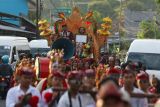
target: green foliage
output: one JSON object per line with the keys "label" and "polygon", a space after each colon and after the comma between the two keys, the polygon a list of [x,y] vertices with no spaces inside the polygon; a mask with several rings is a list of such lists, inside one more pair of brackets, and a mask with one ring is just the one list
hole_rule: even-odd
{"label": "green foliage", "polygon": [[121,38],[122,42],[121,40],[120,50],[128,50],[130,45],[131,41],[128,41],[124,39],[126,38]]}
{"label": "green foliage", "polygon": [[102,16],[100,12],[96,11],[92,12],[94,13],[93,16],[94,19],[99,23],[103,22],[102,21]]}
{"label": "green foliage", "polygon": [[115,8],[120,6],[120,2],[116,0],[107,0],[109,4]]}
{"label": "green foliage", "polygon": [[141,30],[137,33],[137,37],[141,39],[146,38],[150,38],[151,39],[155,38],[159,39],[160,37],[160,30],[159,32],[158,27],[156,23],[154,22],[156,21],[148,21],[144,20],[139,24],[141,25],[139,25]]}
{"label": "green foliage", "polygon": [[160,4],[160,0],[155,0],[156,3]]}
{"label": "green foliage", "polygon": [[[118,6],[119,8],[119,2],[116,0],[105,0],[102,2],[97,2],[99,1],[92,3],[94,4],[89,4],[89,7],[88,5],[89,10],[93,10],[99,13],[101,14],[99,16],[102,18],[108,16],[112,18],[113,19],[115,19],[118,15],[118,14],[115,10]],[[97,20],[98,22],[100,21],[98,20]]]}
{"label": "green foliage", "polygon": [[34,11],[29,11],[28,17],[30,21],[31,20],[33,22],[35,22],[36,16],[36,12]]}
{"label": "green foliage", "polygon": [[145,4],[139,1],[135,1],[137,0],[129,2],[127,8],[133,11],[141,11],[146,10],[145,6],[143,5]]}
{"label": "green foliage", "polygon": [[127,7],[129,9],[135,11],[143,11],[152,10],[156,10],[156,5],[155,0],[129,0]]}
{"label": "green foliage", "polygon": [[157,9],[156,8],[157,12],[157,15],[160,16],[160,0],[155,0],[156,5]]}

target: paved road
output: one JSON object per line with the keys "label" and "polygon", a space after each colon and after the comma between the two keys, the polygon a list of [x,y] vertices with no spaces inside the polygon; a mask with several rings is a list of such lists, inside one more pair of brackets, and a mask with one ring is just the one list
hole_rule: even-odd
{"label": "paved road", "polygon": [[5,100],[0,100],[0,107],[5,107]]}

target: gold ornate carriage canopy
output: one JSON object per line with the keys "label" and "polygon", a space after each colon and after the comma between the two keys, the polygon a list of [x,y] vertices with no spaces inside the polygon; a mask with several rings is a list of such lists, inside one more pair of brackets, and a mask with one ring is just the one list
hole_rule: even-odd
{"label": "gold ornate carriage canopy", "polygon": [[[76,7],[74,7],[70,16],[69,17],[65,17],[64,13],[59,13],[58,16],[63,20],[57,20],[59,21],[55,22],[55,33],[61,32],[62,28],[62,25],[67,25],[69,31],[71,31],[74,35],[78,33],[78,29],[81,27],[84,27],[86,29],[87,35],[88,37],[92,38],[93,42],[93,53],[95,60],[99,60],[98,59],[100,55],[100,50],[101,46],[103,46],[107,39],[107,35],[108,37],[110,34],[109,29],[111,29],[111,25],[112,21],[111,19],[107,17],[102,20],[106,23],[101,24],[101,29],[98,30],[97,27],[97,23],[92,16],[94,12],[90,11],[84,16],[83,17],[80,13],[80,10]],[[49,36],[45,36],[48,38],[49,38]],[[46,39],[49,40],[51,39]]]}

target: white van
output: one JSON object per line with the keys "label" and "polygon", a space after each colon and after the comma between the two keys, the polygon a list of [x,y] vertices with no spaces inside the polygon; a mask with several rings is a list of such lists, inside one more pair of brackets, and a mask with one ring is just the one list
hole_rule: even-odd
{"label": "white van", "polygon": [[0,34],[0,56],[7,55],[10,57],[9,60],[9,62],[10,64],[19,59],[19,54],[22,53],[29,53],[30,51],[29,43],[28,42],[27,38],[23,37],[9,36],[1,36]]}
{"label": "white van", "polygon": [[148,74],[153,75],[154,75],[159,78],[160,78],[160,40],[152,39],[136,39],[138,40],[134,40],[131,44],[126,56],[126,61],[135,61],[135,62],[139,61],[143,63],[144,64],[145,64],[147,70],[146,70]]}
{"label": "white van", "polygon": [[35,54],[44,54],[42,53],[46,54],[48,53],[49,50],[50,52],[50,47],[48,45],[48,41],[45,39],[40,39],[36,40],[33,40],[29,42],[29,45],[31,49],[31,53],[34,58]]}

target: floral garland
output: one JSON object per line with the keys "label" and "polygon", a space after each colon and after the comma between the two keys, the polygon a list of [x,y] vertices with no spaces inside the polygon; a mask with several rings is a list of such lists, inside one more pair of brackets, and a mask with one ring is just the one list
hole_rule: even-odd
{"label": "floral garland", "polygon": [[82,48],[82,57],[85,58],[89,57],[89,56],[91,53],[91,45],[88,43],[87,43],[83,45]]}
{"label": "floral garland", "polygon": [[61,50],[57,49],[59,50],[56,49],[52,49],[54,50],[48,52],[47,55],[50,59],[52,62],[61,62],[63,58],[64,54],[64,50],[63,49]]}
{"label": "floral garland", "polygon": [[112,20],[108,17],[104,18],[103,17],[103,22],[105,22],[101,24],[101,29],[98,30],[98,34],[105,36],[109,36],[111,33],[109,31],[111,28]]}
{"label": "floral garland", "polygon": [[39,97],[37,96],[33,96],[29,94],[25,94],[27,95],[22,95],[18,97],[19,101],[23,101],[22,105],[23,103],[23,107],[24,106],[28,104],[32,107],[38,107]]}
{"label": "floral garland", "polygon": [[47,92],[47,94],[46,92],[44,96],[46,103],[48,103],[52,100],[53,94],[51,92]]}

